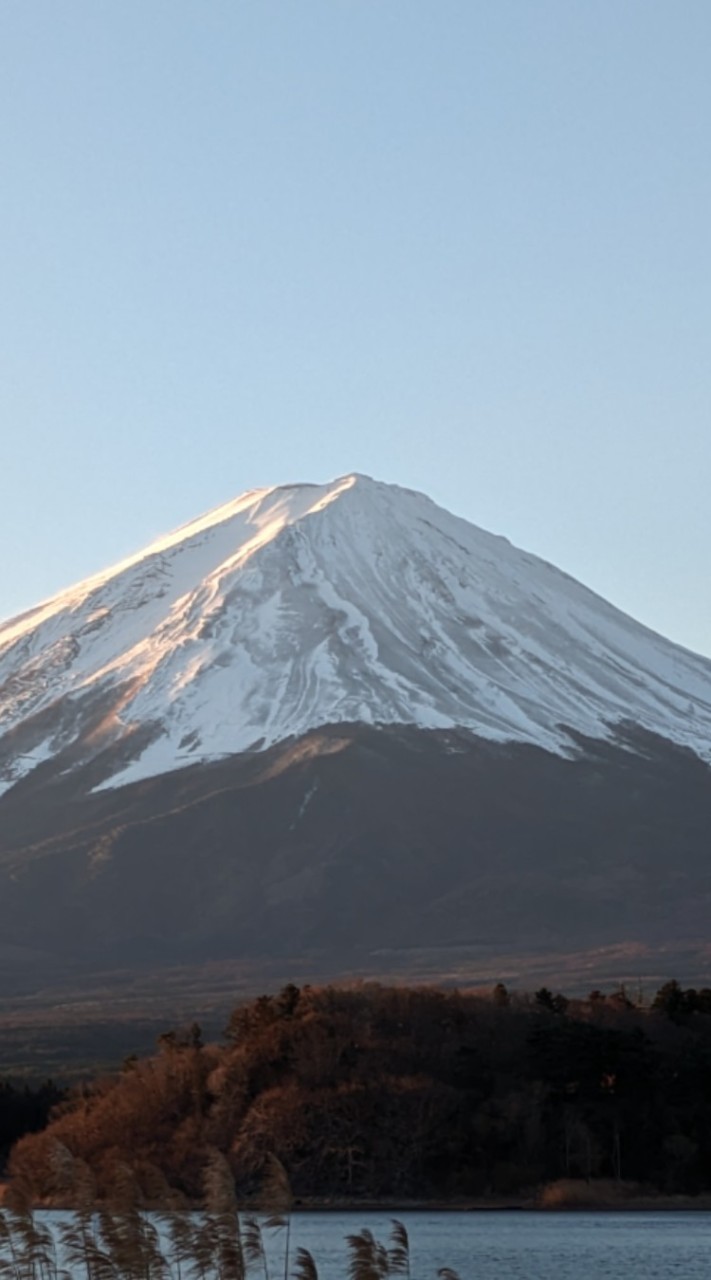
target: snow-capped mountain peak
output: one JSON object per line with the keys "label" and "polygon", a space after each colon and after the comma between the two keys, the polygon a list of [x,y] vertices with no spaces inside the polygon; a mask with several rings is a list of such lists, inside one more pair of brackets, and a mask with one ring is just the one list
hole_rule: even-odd
{"label": "snow-capped mountain peak", "polygon": [[594,737],[609,737],[621,721],[631,721],[711,756],[711,663],[663,640],[546,563],[446,512],[420,494],[352,473],[327,485],[295,485],[250,491],[157,540],[139,553],[0,626],[0,788],[5,790],[44,761],[66,752],[74,766],[120,744],[124,762],[106,781],[112,786],[222,755],[257,749],[327,723],[410,724],[426,729],[466,728],[485,738],[531,742],[561,754],[572,750],[571,730]]}

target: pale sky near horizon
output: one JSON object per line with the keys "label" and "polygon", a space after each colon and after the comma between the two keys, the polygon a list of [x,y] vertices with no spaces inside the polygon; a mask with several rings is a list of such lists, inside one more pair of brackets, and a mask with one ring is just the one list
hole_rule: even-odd
{"label": "pale sky near horizon", "polygon": [[321,481],[355,470],[425,491],[451,510],[554,562],[642,621],[691,648],[711,655],[708,555],[711,530],[711,253],[711,3],[703,0],[326,0],[8,0],[0,9],[0,476],[0,617],[6,617],[140,548],[162,532],[251,487],[303,480]]}

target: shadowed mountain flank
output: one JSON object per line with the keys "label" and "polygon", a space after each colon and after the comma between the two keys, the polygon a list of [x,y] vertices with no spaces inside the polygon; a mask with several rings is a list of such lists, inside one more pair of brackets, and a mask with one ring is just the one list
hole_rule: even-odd
{"label": "shadowed mountain flank", "polygon": [[116,790],[87,794],[81,772],[18,786],[0,802],[0,925],[5,944],[20,948],[40,945],[62,971],[117,967],[283,958],[285,973],[296,956],[324,975],[372,966],[406,971],[424,948],[435,971],[446,973],[452,950],[470,951],[472,980],[492,954],[562,953],[624,945],[670,948],[704,939],[711,902],[708,832],[711,828],[711,772],[694,754],[637,731],[620,744],[586,742],[572,760],[526,745],[484,743],[468,735],[339,726],[260,753],[164,775]]}

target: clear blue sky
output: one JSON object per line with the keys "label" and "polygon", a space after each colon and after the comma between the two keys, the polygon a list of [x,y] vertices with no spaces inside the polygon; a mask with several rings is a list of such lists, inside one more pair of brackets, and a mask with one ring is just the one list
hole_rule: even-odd
{"label": "clear blue sky", "polygon": [[704,0],[13,0],[0,14],[0,404],[2,444],[0,615],[6,616],[142,546],[148,539],[249,487],[360,471],[427,491],[445,506],[562,566],[646,623],[711,655],[711,604],[708,563],[711,528],[711,162],[711,2]]}

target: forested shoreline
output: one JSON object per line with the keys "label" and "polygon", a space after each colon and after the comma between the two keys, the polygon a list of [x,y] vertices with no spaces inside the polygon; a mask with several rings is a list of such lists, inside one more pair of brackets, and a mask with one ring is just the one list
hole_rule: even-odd
{"label": "forested shoreline", "polygon": [[377,985],[287,988],[236,1008],[220,1044],[203,1044],[199,1027],[164,1033],[154,1057],[126,1059],[120,1072],[74,1089],[54,1110],[48,1128],[20,1139],[10,1158],[11,1182],[27,1202],[51,1204],[66,1200],[57,1185],[57,1152],[65,1151],[89,1170],[97,1199],[110,1199],[116,1180],[128,1168],[147,1190],[157,1174],[190,1204],[202,1197],[205,1169],[216,1150],[226,1159],[241,1199],[256,1196],[272,1157],[287,1173],[295,1202],[503,1198],[529,1194],[561,1179],[630,1184],[665,1195],[694,1195],[711,1190],[711,991],[685,990],[672,981],[664,986],[649,1007],[637,1007],[624,990],[569,1000],[543,988],[533,995],[511,994],[500,984],[489,994]]}

